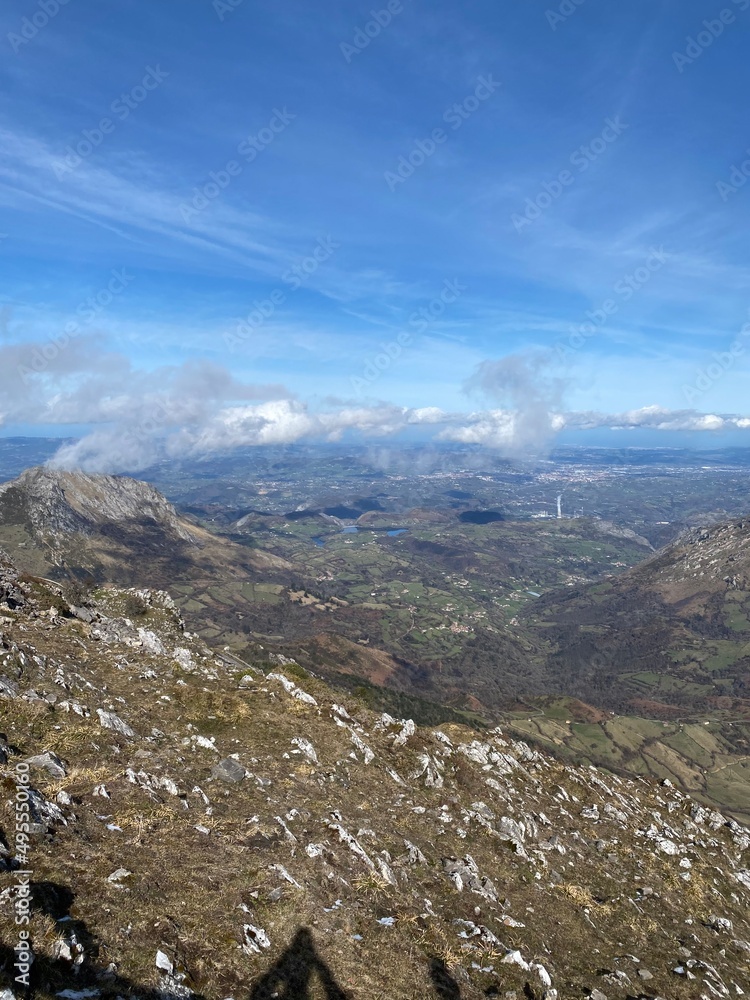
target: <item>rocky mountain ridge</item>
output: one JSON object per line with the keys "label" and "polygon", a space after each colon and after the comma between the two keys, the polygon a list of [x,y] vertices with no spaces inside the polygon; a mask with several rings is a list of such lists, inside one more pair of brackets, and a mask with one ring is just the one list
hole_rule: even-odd
{"label": "rocky mountain ridge", "polygon": [[28,469],[15,480],[0,485],[0,506],[4,507],[14,502],[36,531],[46,534],[81,533],[85,534],[106,523],[149,518],[161,524],[186,542],[194,541],[195,537],[173,507],[159,491],[145,482],[122,476],[91,475],[78,471],[61,471],[42,466]]}
{"label": "rocky mountain ridge", "polygon": [[143,585],[163,585],[179,576],[211,579],[257,571],[266,572],[289,568],[287,562],[260,550],[252,550],[220,539],[179,515],[172,504],[156,489],[145,482],[121,476],[96,475],[39,467],[27,470],[16,479],[0,485],[0,542],[23,570],[42,576]]}
{"label": "rocky mountain ridge", "polygon": [[19,867],[13,808],[20,772],[30,774],[31,841],[23,864],[34,872],[31,887],[32,980],[37,997],[213,997],[444,998],[706,998],[740,996],[750,988],[750,837],[747,829],[664,783],[625,779],[591,767],[566,766],[497,730],[481,734],[454,724],[432,729],[366,711],[354,698],[343,699],[283,656],[245,666],[211,651],[185,628],[169,595],[155,591],[100,590],[87,607],[70,607],[58,587],[22,576],[3,558],[0,563],[0,710],[2,714],[0,820],[0,988],[19,998],[23,992],[13,981]]}

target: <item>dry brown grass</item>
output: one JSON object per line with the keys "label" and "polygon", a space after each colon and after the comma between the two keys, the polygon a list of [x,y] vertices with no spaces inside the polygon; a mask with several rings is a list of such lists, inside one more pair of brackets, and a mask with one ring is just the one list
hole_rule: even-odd
{"label": "dry brown grass", "polygon": [[385,878],[374,872],[370,872],[356,877],[352,881],[352,886],[358,894],[369,900],[379,900],[386,896],[391,888],[390,884]]}
{"label": "dry brown grass", "polygon": [[70,723],[61,727],[60,731],[49,735],[45,749],[51,750],[64,759],[92,750],[97,737],[101,737],[101,729],[90,723]]}

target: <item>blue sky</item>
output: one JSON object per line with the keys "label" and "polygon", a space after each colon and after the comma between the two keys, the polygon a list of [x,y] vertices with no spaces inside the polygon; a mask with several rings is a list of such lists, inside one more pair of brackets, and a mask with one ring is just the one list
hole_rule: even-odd
{"label": "blue sky", "polygon": [[[750,186],[718,189],[750,155],[746,114],[750,0],[653,0],[507,3],[394,0],[378,26],[370,13],[388,6],[324,0],[314,5],[296,0],[191,0],[178,6],[134,0],[45,1],[8,0],[0,13],[0,185],[1,345],[6,351],[0,406],[5,433],[29,424],[15,373],[27,354],[76,320],[76,339],[26,387],[46,425],[100,422],[109,397],[152,392],[185,364],[230,373],[233,382],[259,391],[222,389],[223,404],[294,397],[312,409],[387,405],[461,412],[506,403],[507,380],[496,393],[468,394],[465,384],[480,365],[530,351],[558,381],[557,409],[618,414],[647,407],[747,415],[750,284],[747,257]],[[238,319],[271,302],[270,314],[236,338]],[[89,409],[57,405],[85,384]],[[367,365],[393,343],[401,349],[376,371]],[[724,367],[698,382],[716,353],[729,352]],[[99,294],[107,304],[80,319],[86,300]],[[575,339],[590,312],[596,322]]]}

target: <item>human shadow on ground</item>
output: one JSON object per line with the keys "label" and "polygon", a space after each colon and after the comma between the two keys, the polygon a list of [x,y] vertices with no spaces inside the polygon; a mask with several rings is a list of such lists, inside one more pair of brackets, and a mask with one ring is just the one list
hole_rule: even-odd
{"label": "human shadow on ground", "polygon": [[461,996],[458,984],[449,971],[443,959],[433,958],[430,963],[429,972],[436,993],[440,1000],[460,1000]]}
{"label": "human shadow on ground", "polygon": [[[174,981],[155,988],[140,984],[109,970],[98,962],[99,944],[84,922],[73,917],[70,912],[75,896],[69,888],[50,882],[31,883],[32,910],[46,914],[55,921],[68,940],[74,939],[83,947],[84,961],[77,966],[67,958],[52,958],[35,953],[30,973],[30,984],[28,988],[15,982],[16,966],[15,942],[0,942],[0,991],[7,986],[17,998],[33,998],[41,992],[60,995],[70,990],[72,995],[97,997],[136,997],[140,1000],[177,1000],[188,997],[192,1000],[207,1000],[202,995],[192,990],[188,982]],[[247,1000],[312,1000],[322,994],[326,1000],[355,1000],[355,995],[340,986],[330,968],[317,951],[311,931],[306,927],[299,927],[289,945],[275,962],[251,987]],[[441,959],[433,958],[429,966],[429,975],[438,1000],[461,1000],[460,988]]]}
{"label": "human shadow on ground", "polygon": [[316,976],[319,978],[326,1000],[353,1000],[352,995],[342,989],[336,981],[329,967],[317,953],[311,933],[308,928],[302,927],[296,933],[290,945],[264,976],[253,987],[249,1000],[271,1000],[282,997],[286,1000],[312,1000],[311,987]]}

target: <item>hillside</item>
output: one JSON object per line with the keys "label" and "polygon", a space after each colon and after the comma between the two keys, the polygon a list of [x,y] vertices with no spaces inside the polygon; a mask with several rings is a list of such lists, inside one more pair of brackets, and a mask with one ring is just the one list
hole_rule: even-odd
{"label": "hillside", "polygon": [[[543,596],[524,619],[524,625],[546,639],[552,649],[543,667],[557,690],[618,713],[618,718],[588,729],[594,759],[672,777],[696,793],[702,793],[745,816],[750,816],[750,520],[743,519],[708,528],[694,529],[651,558],[623,574],[595,584]],[[565,707],[561,720],[539,724],[546,740],[556,728],[559,741],[580,752],[581,742],[565,720]],[[627,722],[627,716],[640,719],[634,726]]]}
{"label": "hillside", "polygon": [[558,649],[552,660],[565,682],[614,707],[621,707],[624,701],[654,701],[673,707],[682,715],[718,705],[750,717],[750,520],[745,519],[706,529],[696,529],[635,568],[599,583],[543,597],[526,620],[541,628]]}
{"label": "hillside", "polygon": [[[354,698],[342,698],[291,662],[257,663],[242,673],[185,631],[174,605],[162,592],[104,589],[87,609],[70,610],[54,586],[22,578],[4,561],[0,570],[2,755],[0,910],[0,988],[12,985],[14,868],[31,869],[32,980],[38,997],[201,996],[377,998],[582,997],[687,997],[735,995],[750,989],[750,833],[717,812],[703,808],[673,787],[562,764],[497,730],[482,734],[454,724],[436,730],[368,712]],[[27,855],[14,861],[14,783],[28,765],[32,836]]]}

